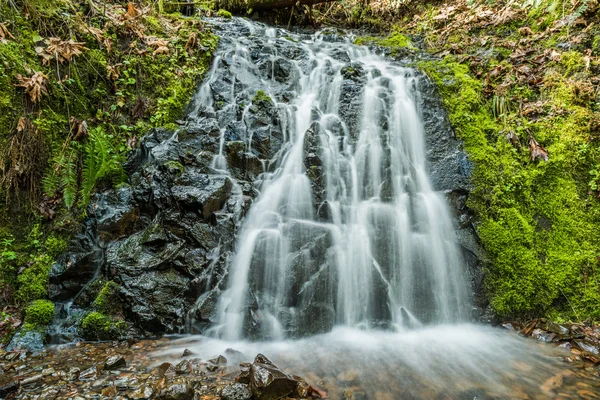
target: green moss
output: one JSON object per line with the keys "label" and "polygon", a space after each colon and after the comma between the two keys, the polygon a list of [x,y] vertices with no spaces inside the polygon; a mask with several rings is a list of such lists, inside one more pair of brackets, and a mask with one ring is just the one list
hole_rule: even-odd
{"label": "green moss", "polygon": [[184,166],[180,163],[176,161],[172,160],[168,161],[164,165],[167,169],[170,172],[179,175],[183,173],[185,169],[184,170]]}
{"label": "green moss", "polygon": [[415,50],[416,48],[409,37],[403,33],[397,32],[392,32],[391,34],[385,37],[362,36],[355,39],[354,43],[358,45],[375,45],[390,48],[392,56],[399,54],[403,50]]}
{"label": "green moss", "polygon": [[232,16],[231,12],[228,11],[223,9],[219,9],[217,13],[217,16],[228,19],[232,18]]}
{"label": "green moss", "polygon": [[272,99],[263,91],[262,90],[258,90],[252,100],[253,104],[259,104],[264,102],[271,103],[272,103]]}
{"label": "green moss", "polygon": [[80,332],[85,339],[90,340],[109,340],[118,338],[122,336],[129,325],[123,321],[116,320],[102,313],[94,311],[87,314],[80,323]]}
{"label": "green moss", "polygon": [[45,254],[34,257],[31,261],[32,264],[21,273],[17,279],[18,284],[17,297],[19,300],[25,303],[29,302],[33,300],[47,297],[48,275],[54,260],[49,256]]}
{"label": "green moss", "polygon": [[54,305],[51,301],[45,300],[36,300],[29,305],[26,309],[25,319],[24,322],[33,326],[45,326],[51,323],[54,317],[55,310]]}
{"label": "green moss", "polygon": [[[423,62],[418,64],[436,83],[457,134],[464,142],[466,151],[474,165],[472,179],[474,187],[468,205],[475,211],[479,221],[477,229],[489,257],[486,282],[492,307],[499,315],[520,317],[546,315],[566,319],[577,319],[581,316],[599,318],[600,311],[594,303],[599,297],[594,266],[600,253],[600,236],[597,227],[600,208],[597,201],[588,202],[587,171],[581,171],[577,150],[589,144],[591,109],[577,104],[582,100],[576,93],[573,84],[560,75],[548,80],[546,96],[555,108],[569,111],[533,121],[525,120],[517,115],[510,115],[506,124],[515,129],[523,144],[520,150],[510,145],[492,115],[489,101],[483,98],[481,82],[471,76],[467,65],[462,65],[449,57],[440,61]],[[530,161],[526,145],[528,132],[547,148],[550,156],[548,163]],[[565,75],[575,71],[572,66],[579,64],[569,56],[565,67]],[[585,158],[592,149],[586,147]]]}
{"label": "green moss", "polygon": [[102,313],[110,315],[116,314],[119,309],[121,308],[117,297],[120,287],[115,282],[109,281],[102,287],[92,305],[97,310]]}

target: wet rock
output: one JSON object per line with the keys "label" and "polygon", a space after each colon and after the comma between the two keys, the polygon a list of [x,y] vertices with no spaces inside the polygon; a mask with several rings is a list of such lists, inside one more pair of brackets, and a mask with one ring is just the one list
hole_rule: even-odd
{"label": "wet rock", "polygon": [[215,365],[223,365],[227,364],[227,358],[221,355],[220,355],[217,357],[209,360],[207,361]]}
{"label": "wet rock", "polygon": [[122,356],[118,355],[114,355],[107,358],[104,363],[104,369],[107,370],[116,370],[121,369],[126,367],[126,362],[124,358]]}
{"label": "wet rock", "polygon": [[20,386],[18,381],[14,380],[6,384],[0,386],[0,397],[4,398],[12,393],[17,392]]}
{"label": "wet rock", "polygon": [[188,360],[183,360],[176,365],[175,370],[177,374],[184,374],[191,373],[193,369],[192,363]]}
{"label": "wet rock", "polygon": [[31,352],[36,354],[44,350],[44,334],[38,331],[31,330],[26,332],[24,329],[20,329],[13,337],[10,342],[6,349],[8,351],[23,350]]}
{"label": "wet rock", "polygon": [[184,357],[190,357],[194,355],[195,355],[195,353],[188,349],[184,349],[184,350],[181,357],[183,358]]}
{"label": "wet rock", "polygon": [[116,387],[114,386],[110,386],[108,387],[103,389],[101,393],[102,393],[102,396],[105,397],[113,398],[117,395],[118,391]]}
{"label": "wet rock", "polygon": [[98,372],[96,365],[79,373],[79,380],[83,381],[88,380],[93,380],[97,378]]}
{"label": "wet rock", "polygon": [[80,368],[76,367],[71,367],[67,375],[68,379],[71,381],[76,380],[79,378],[80,372]]}
{"label": "wet rock", "polygon": [[194,398],[194,390],[187,380],[183,379],[179,379],[172,382],[167,383],[166,387],[161,390],[158,395],[156,399],[163,400],[190,400]]}
{"label": "wet rock", "polygon": [[151,399],[154,392],[151,386],[142,386],[136,390],[131,394],[128,396],[132,399]]}
{"label": "wet rock", "polygon": [[174,366],[171,363],[165,362],[153,370],[153,374],[154,374],[160,377],[167,376],[172,376],[176,374],[176,370]]}
{"label": "wet rock", "polygon": [[295,391],[298,384],[297,381],[279,369],[263,355],[259,354],[256,358],[250,369],[250,387],[254,396],[263,400],[275,400],[286,396]]}
{"label": "wet rock", "polygon": [[600,355],[600,348],[599,348],[597,343],[594,342],[589,339],[575,339],[574,341],[573,339],[573,344],[579,348],[580,350],[588,352],[596,355]]}
{"label": "wet rock", "polygon": [[221,393],[221,397],[225,400],[248,400],[252,399],[252,393],[249,388],[248,385],[240,383],[235,383],[235,384],[224,387]]}

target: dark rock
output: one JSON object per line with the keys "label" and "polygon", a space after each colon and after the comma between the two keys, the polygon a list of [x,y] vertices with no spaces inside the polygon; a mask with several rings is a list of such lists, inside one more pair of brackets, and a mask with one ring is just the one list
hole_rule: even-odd
{"label": "dark rock", "polygon": [[207,361],[215,365],[223,365],[227,364],[227,358],[221,355],[219,355],[219,356],[213,359]]}
{"label": "dark rock", "polygon": [[221,397],[225,400],[248,400],[252,399],[252,393],[247,385],[240,383],[235,383],[235,384],[224,387],[221,393]]}
{"label": "dark rock", "polygon": [[279,369],[263,355],[258,355],[255,360],[250,369],[250,387],[253,395],[262,400],[273,400],[280,399],[296,391],[298,381],[297,381]]}
{"label": "dark rock", "polygon": [[175,370],[177,374],[184,374],[191,373],[193,369],[192,363],[188,360],[183,360],[176,365]]}
{"label": "dark rock", "polygon": [[196,354],[188,349],[184,349],[183,353],[181,357],[183,358],[184,357],[189,357],[194,355]]}
{"label": "dark rock", "polygon": [[114,355],[109,357],[108,357],[104,363],[104,369],[107,370],[117,370],[126,367],[126,362],[124,358],[122,356],[118,355]]}
{"label": "dark rock", "polygon": [[174,376],[176,373],[176,369],[171,363],[165,362],[160,365],[153,370],[152,373],[160,377],[167,376]]}
{"label": "dark rock", "polygon": [[18,381],[14,380],[10,382],[1,386],[0,387],[0,395],[3,399],[12,393],[17,392],[20,386]]}

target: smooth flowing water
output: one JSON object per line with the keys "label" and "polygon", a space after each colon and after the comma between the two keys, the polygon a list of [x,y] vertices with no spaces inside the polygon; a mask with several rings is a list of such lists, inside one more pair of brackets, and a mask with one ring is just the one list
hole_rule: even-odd
{"label": "smooth flowing water", "polygon": [[[315,315],[326,330],[339,325],[368,329],[376,327],[399,329],[431,323],[464,321],[468,309],[467,284],[451,221],[443,195],[433,190],[427,173],[423,123],[416,102],[418,77],[414,70],[390,63],[365,48],[342,42],[326,41],[318,34],[308,38],[249,24],[250,35],[226,39],[213,71],[218,77],[219,63],[226,61],[233,72],[229,104],[233,105],[261,91],[274,101],[278,132],[283,138],[281,148],[261,177],[260,192],[244,221],[235,256],[231,264],[229,286],[220,299],[220,324],[214,330],[229,340],[248,336],[271,340],[302,336]],[[261,53],[270,50],[272,65],[277,66],[279,48],[292,49],[303,56],[289,60],[286,99],[280,97],[282,82],[256,65],[254,51],[256,37],[261,39]],[[214,82],[210,77],[198,93],[195,112],[201,115],[215,112],[211,89]],[[340,103],[343,85],[353,78],[361,92],[352,100],[356,107],[349,114]],[[225,158],[220,155],[214,161],[214,168],[227,170]],[[316,180],[321,184],[322,198],[316,203]],[[252,151],[252,134],[245,137],[247,151]],[[317,152],[307,157],[309,144],[314,144]],[[218,112],[220,120],[229,116],[226,108]],[[239,83],[244,89],[236,90]]]}
{"label": "smooth flowing water", "polygon": [[[221,131],[220,151],[213,161],[213,169],[227,175],[229,168],[223,145],[235,129],[247,152],[261,160],[262,170],[254,183],[259,192],[243,221],[226,286],[222,288],[217,308],[218,320],[204,337],[183,340],[169,352],[178,355],[185,346],[203,357],[215,356],[231,346],[249,357],[261,351],[281,366],[324,384],[334,398],[342,398],[346,389],[370,398],[543,398],[551,393],[542,387],[545,381],[560,370],[557,351],[495,329],[467,324],[470,305],[470,288],[444,194],[434,190],[429,179],[422,112],[419,108],[419,80],[425,78],[413,69],[388,60],[349,41],[319,33],[312,35],[297,34],[238,19],[221,25],[223,37],[212,69],[196,96],[190,116],[194,121],[217,117]],[[257,146],[257,135],[273,145],[269,150]]]}

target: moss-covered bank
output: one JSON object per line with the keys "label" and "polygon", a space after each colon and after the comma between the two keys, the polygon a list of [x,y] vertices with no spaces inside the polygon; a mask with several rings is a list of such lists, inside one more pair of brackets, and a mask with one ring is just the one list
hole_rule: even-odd
{"label": "moss-covered bank", "polygon": [[127,2],[60,0],[14,0],[0,4],[0,307],[13,306],[22,307],[47,296],[48,273],[55,257],[66,249],[69,237],[75,232],[94,191],[103,187],[120,184],[125,178],[121,165],[128,150],[136,145],[137,139],[151,127],[172,125],[182,115],[199,79],[209,67],[217,39],[199,18],[161,12],[154,1]]}
{"label": "moss-covered bank", "polygon": [[492,308],[499,316],[523,318],[545,316],[558,320],[600,319],[600,195],[598,182],[600,159],[600,115],[597,74],[600,70],[600,33],[596,14],[568,6],[566,14],[559,14],[543,2],[538,7],[456,1],[449,4],[427,6],[395,27],[393,35],[374,43],[384,45],[400,32],[421,38],[429,51],[442,56],[418,64],[437,84],[452,123],[474,166],[469,204],[478,217],[477,231],[489,256],[486,274],[486,286]]}

